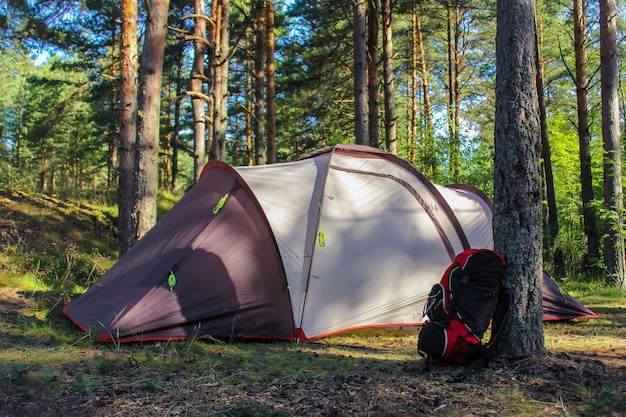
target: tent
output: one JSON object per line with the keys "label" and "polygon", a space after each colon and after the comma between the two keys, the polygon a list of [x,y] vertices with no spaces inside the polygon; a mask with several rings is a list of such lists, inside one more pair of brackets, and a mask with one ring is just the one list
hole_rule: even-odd
{"label": "tent", "polygon": [[543,321],[556,321],[572,319],[593,318],[598,318],[598,315],[580,303],[580,302],[560,288],[556,282],[550,278],[550,277],[545,271],[543,274],[542,292]]}
{"label": "tent", "polygon": [[423,321],[422,308],[432,285],[436,282],[457,253],[469,247],[493,247],[490,202],[477,190],[467,186],[445,187],[433,184],[406,161],[378,149],[356,145],[336,145],[315,152],[296,162],[235,168],[218,161],[208,162],[199,180],[172,209],[109,270],[82,295],[65,306],[64,313],[82,329],[102,341],[126,341],[193,338],[208,335],[216,337],[242,337],[308,340],[359,327],[419,325]]}

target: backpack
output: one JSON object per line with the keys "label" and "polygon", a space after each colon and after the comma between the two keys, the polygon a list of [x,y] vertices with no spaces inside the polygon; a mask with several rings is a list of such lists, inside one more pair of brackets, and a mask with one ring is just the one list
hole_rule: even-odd
{"label": "backpack", "polygon": [[484,345],[481,340],[495,314],[498,313],[499,323],[503,322],[510,302],[510,298],[502,285],[505,262],[502,256],[494,251],[486,249],[468,249],[458,254],[453,262],[446,270],[440,282],[434,285],[431,290],[424,308],[424,316],[427,320],[423,325],[418,337],[418,353],[428,361],[432,359],[475,368],[485,366],[490,363],[494,355],[490,345],[496,340],[498,329],[493,328],[489,344]]}

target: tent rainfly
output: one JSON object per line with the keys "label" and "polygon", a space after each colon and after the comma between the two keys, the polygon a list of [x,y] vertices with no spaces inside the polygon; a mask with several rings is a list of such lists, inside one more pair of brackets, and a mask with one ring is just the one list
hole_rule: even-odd
{"label": "tent rainfly", "polygon": [[[65,306],[64,314],[99,341],[125,341],[183,339],[204,336],[308,340],[360,327],[420,325],[426,296],[458,252],[468,248],[493,248],[491,205],[481,192],[468,186],[441,186],[431,183],[411,165],[390,153],[360,145],[335,145],[312,153],[297,162],[235,168],[218,161],[208,162],[200,179],[167,214],[85,293]],[[544,308],[550,320],[597,316],[571,297],[564,298],[548,276],[550,297],[544,296]]]}

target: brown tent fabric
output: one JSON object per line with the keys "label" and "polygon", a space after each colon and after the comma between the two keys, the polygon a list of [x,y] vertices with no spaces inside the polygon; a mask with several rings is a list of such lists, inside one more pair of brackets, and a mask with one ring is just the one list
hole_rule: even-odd
{"label": "brown tent fabric", "polygon": [[556,282],[544,271],[543,278],[543,321],[553,321],[588,318],[598,318],[598,315],[585,306],[573,297],[560,289]]}
{"label": "brown tent fabric", "polygon": [[[225,164],[213,162],[211,168],[200,180],[158,223],[145,237],[141,239],[99,280],[83,295],[66,306],[63,312],[85,331],[91,333],[95,339],[122,341],[188,338],[209,335],[219,337],[237,337],[242,336],[290,339],[294,328],[286,280],[279,253],[268,223],[256,200],[236,172]],[[171,288],[169,278],[172,272],[175,278]],[[220,200],[225,202],[219,209]]]}

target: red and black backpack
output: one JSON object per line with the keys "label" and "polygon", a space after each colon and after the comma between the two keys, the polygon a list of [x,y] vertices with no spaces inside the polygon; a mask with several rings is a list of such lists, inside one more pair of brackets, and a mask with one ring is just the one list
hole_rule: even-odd
{"label": "red and black backpack", "polygon": [[424,309],[424,315],[427,319],[418,335],[418,351],[427,361],[431,359],[444,361],[459,365],[477,367],[485,366],[494,358],[489,346],[494,342],[499,330],[493,328],[489,344],[484,345],[481,340],[496,313],[502,320],[508,310],[510,298],[502,285],[505,262],[502,256],[494,251],[486,249],[468,249],[458,254],[453,262],[446,270],[440,282],[433,286]]}

